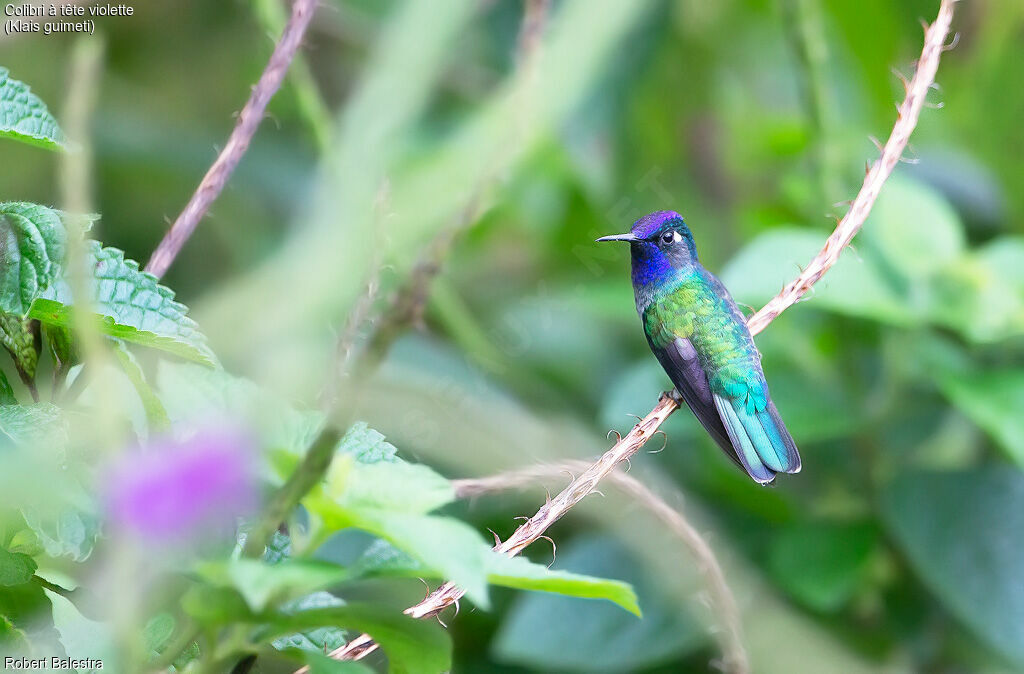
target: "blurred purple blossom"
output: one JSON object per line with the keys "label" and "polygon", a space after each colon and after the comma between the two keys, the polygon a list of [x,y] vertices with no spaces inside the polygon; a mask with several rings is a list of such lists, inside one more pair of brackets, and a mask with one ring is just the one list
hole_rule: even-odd
{"label": "blurred purple blossom", "polygon": [[259,503],[255,467],[257,460],[252,439],[235,428],[203,429],[187,440],[180,441],[169,438],[155,441],[144,449],[123,453],[111,467],[106,476],[107,505],[112,526],[146,542],[174,542],[232,531],[238,517],[251,514]]}

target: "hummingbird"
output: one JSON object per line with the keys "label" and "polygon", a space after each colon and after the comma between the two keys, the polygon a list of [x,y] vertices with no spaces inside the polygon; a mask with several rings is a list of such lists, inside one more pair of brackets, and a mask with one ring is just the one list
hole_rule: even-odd
{"label": "hummingbird", "polygon": [[769,484],[779,472],[796,473],[802,468],[798,450],[769,395],[760,356],[741,311],[722,282],[699,263],[694,239],[682,216],[672,211],[657,211],[635,221],[629,233],[600,237],[597,242],[617,241],[631,244],[631,271],[636,307],[649,345],[681,397],[716,443],[758,483]]}

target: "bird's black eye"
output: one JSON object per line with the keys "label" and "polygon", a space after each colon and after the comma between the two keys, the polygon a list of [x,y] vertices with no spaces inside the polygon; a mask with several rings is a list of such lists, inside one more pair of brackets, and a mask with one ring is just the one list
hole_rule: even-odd
{"label": "bird's black eye", "polygon": [[677,234],[674,230],[669,230],[664,233],[661,238],[664,244],[669,244],[673,243],[676,239]]}

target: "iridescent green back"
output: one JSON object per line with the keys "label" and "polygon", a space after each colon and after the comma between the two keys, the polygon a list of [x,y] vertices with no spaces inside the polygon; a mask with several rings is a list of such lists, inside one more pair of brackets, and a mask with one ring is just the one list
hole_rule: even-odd
{"label": "iridescent green back", "polygon": [[759,397],[762,378],[759,365],[759,355],[745,326],[745,320],[723,286],[703,268],[697,267],[682,272],[672,283],[667,283],[654,294],[651,302],[642,315],[645,331],[653,348],[666,349],[677,337],[689,340],[695,349],[713,390],[725,393],[731,397],[744,396],[749,392]]}

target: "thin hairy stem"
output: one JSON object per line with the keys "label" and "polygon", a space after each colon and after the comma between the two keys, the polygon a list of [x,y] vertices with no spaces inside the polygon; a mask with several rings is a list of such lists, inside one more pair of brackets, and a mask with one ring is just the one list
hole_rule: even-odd
{"label": "thin hairy stem", "polygon": [[[952,19],[955,0],[942,0],[936,21],[925,29],[924,47],[914,76],[907,86],[906,96],[899,108],[899,116],[878,160],[868,170],[863,184],[849,211],[826,242],[824,247],[798,278],[789,284],[747,322],[752,335],[759,333],[810,289],[838,259],[841,252],[861,228],[883,185],[898,161],[916,124],[929,88],[934,80]],[[542,536],[547,529],[577,503],[595,490],[599,481],[609,475],[616,465],[635,454],[679,406],[673,395],[663,395],[657,406],[624,437],[516,530],[509,539],[494,548],[501,553],[515,555]],[[420,603],[407,609],[405,613],[417,618],[435,615],[458,600],[465,593],[450,582],[442,585]],[[360,659],[377,647],[365,633],[330,654],[332,658],[348,660]]]}
{"label": "thin hairy stem", "polygon": [[848,211],[818,254],[797,278],[785,286],[781,292],[747,321],[752,334],[756,335],[786,309],[796,303],[838,260],[842,252],[862,227],[882,187],[903,154],[926,100],[929,88],[933,84],[953,15],[955,0],[942,0],[936,21],[926,28],[924,46],[914,76],[906,85],[906,95],[898,110],[897,120],[879,157],[867,171],[861,188]]}
{"label": "thin hairy stem", "polygon": [[295,0],[289,21],[248,101],[241,112],[227,143],[202,180],[183,211],[165,235],[148,262],[145,269],[159,278],[164,275],[211,205],[216,200],[245,153],[264,116],[268,104],[281,85],[315,11],[317,0]]}

